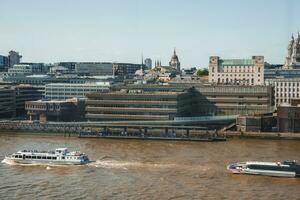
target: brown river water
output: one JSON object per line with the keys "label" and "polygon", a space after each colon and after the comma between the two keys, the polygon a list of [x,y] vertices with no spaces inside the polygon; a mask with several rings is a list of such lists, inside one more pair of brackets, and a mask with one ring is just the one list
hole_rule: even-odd
{"label": "brown river water", "polygon": [[70,166],[66,167],[50,166],[27,166],[9,165],[5,163],[0,163],[0,199],[109,199],[248,199],[300,199],[300,178],[282,178],[246,175],[232,175],[226,169],[226,165],[232,162],[239,161],[281,161],[287,159],[295,159],[300,160],[300,141],[243,139],[230,139],[226,142],[188,142],[154,141],[120,140],[67,138],[57,136],[45,137],[24,135],[12,136],[0,134],[0,159],[3,160],[5,155],[24,149],[52,150],[58,147],[67,147],[71,150],[79,150],[88,154],[91,159],[97,162],[84,166]]}

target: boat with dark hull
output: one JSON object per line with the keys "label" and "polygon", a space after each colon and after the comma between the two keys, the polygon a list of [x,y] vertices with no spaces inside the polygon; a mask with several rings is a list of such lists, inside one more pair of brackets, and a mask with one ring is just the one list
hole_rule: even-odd
{"label": "boat with dark hull", "polygon": [[48,151],[26,150],[22,150],[5,157],[5,159],[9,161],[13,161],[14,163],[27,164],[43,164],[64,165],[81,165],[89,163],[90,161],[87,155],[78,151],[75,151],[71,152],[66,148],[58,148],[54,150],[56,151]]}
{"label": "boat with dark hull", "polygon": [[282,162],[246,162],[234,163],[227,166],[227,169],[231,172],[235,174],[243,174],[262,175],[270,176],[287,177],[299,177],[300,175],[300,164],[295,161],[284,161]]}

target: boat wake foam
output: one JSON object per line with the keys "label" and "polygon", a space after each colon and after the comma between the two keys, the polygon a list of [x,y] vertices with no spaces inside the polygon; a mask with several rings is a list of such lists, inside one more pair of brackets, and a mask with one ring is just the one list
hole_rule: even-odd
{"label": "boat wake foam", "polygon": [[188,170],[207,171],[208,169],[207,167],[203,166],[193,166],[185,164],[169,163],[155,163],[149,162],[129,161],[121,161],[110,159],[108,160],[97,160],[87,164],[87,166],[90,166],[99,168],[118,169],[126,169],[124,170],[131,169],[138,169],[136,168],[145,169],[156,169],[160,170],[165,169],[172,169],[176,168],[177,169]]}
{"label": "boat wake foam", "polygon": [[128,161],[121,161],[113,159],[110,157],[105,156],[99,160],[92,161],[89,163],[82,165],[60,165],[48,163],[39,163],[25,164],[17,163],[9,159],[4,159],[0,162],[7,164],[7,165],[20,166],[45,166],[47,170],[50,170],[57,167],[84,167],[84,166],[100,168],[115,169],[126,169],[124,170],[133,169],[138,169],[136,168],[145,169],[171,169],[175,168],[179,169],[188,170],[207,171],[208,169],[207,167],[203,166],[193,166],[184,164],[170,163],[154,163],[150,162]]}
{"label": "boat wake foam", "polygon": [[0,162],[3,163],[10,165],[14,165],[18,164],[13,161],[5,158]]}
{"label": "boat wake foam", "polygon": [[134,161],[130,162],[125,161],[109,160],[97,160],[94,162],[88,163],[87,165],[89,166],[107,168],[117,168],[121,169],[136,168],[169,168],[176,167],[176,164],[164,164],[146,163],[138,162]]}

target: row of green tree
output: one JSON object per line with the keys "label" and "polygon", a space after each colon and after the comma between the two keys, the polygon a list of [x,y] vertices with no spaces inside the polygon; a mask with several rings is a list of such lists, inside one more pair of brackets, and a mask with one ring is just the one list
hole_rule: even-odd
{"label": "row of green tree", "polygon": [[204,69],[198,69],[197,72],[197,76],[207,76],[208,74],[208,69],[206,68],[202,68]]}

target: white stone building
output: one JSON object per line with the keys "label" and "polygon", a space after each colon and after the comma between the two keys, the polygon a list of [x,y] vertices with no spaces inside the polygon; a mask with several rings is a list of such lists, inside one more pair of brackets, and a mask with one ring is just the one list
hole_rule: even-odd
{"label": "white stone building", "polygon": [[15,64],[13,67],[8,69],[8,74],[11,75],[28,75],[33,73],[33,70],[31,65],[25,64]]}
{"label": "white stone building", "polygon": [[54,83],[46,84],[45,87],[45,97],[46,99],[57,100],[64,100],[74,98],[85,98],[86,94],[88,94],[96,92],[109,92],[110,88],[110,83],[108,82],[97,82],[95,83],[76,84],[72,83]]}
{"label": "white stone building", "polygon": [[211,56],[209,60],[209,83],[227,84],[248,85],[264,85],[264,56],[253,56],[252,59],[221,59],[217,56]]}
{"label": "white stone building", "polygon": [[300,97],[300,78],[277,78],[275,79],[270,79],[266,81],[267,86],[268,85],[272,85],[274,87],[274,91],[275,105],[277,106],[281,104],[286,104],[286,103],[290,104],[291,103],[291,99],[299,99]]}

